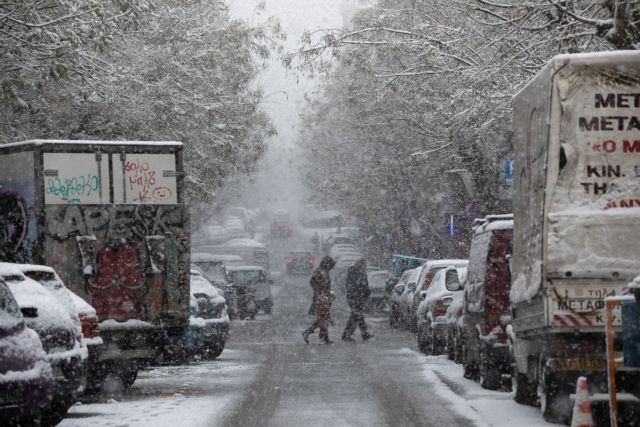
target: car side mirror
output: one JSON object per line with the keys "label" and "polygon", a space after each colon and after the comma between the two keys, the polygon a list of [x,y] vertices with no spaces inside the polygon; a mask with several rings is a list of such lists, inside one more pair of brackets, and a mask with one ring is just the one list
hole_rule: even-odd
{"label": "car side mirror", "polygon": [[422,291],[421,290],[420,295],[421,300],[425,300],[427,295],[427,292],[426,291]]}
{"label": "car side mirror", "polygon": [[459,278],[458,273],[456,268],[452,268],[447,270],[445,280],[445,285],[447,290],[451,292],[455,292],[461,290],[461,287]]}
{"label": "car side mirror", "polygon": [[20,309],[23,316],[23,317],[28,318],[34,318],[38,317],[38,309],[35,307],[23,307]]}

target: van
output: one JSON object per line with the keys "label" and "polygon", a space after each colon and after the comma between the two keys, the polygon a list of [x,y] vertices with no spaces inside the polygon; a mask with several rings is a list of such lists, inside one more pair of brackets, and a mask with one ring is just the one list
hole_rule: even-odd
{"label": "van", "polygon": [[481,387],[494,390],[500,388],[502,383],[502,375],[511,375],[509,347],[506,329],[511,319],[510,289],[511,283],[510,262],[513,245],[513,215],[491,215],[480,221],[475,226],[471,244],[467,282],[464,291],[463,303],[464,309],[462,338],[463,336],[462,355],[465,377],[470,378],[479,378]]}

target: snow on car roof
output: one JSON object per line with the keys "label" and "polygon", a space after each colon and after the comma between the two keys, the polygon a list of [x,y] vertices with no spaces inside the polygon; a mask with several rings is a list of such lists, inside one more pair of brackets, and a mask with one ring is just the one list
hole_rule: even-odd
{"label": "snow on car roof", "polygon": [[221,246],[226,247],[243,247],[262,248],[266,248],[266,246],[259,242],[255,240],[249,239],[232,239],[222,244]]}
{"label": "snow on car roof", "polygon": [[114,140],[76,140],[32,139],[34,140],[29,140],[12,143],[4,144],[1,146],[6,147],[27,146],[34,145],[39,146],[57,144],[80,145],[84,144],[107,145],[120,145],[124,144],[128,145],[149,146],[174,146],[178,147],[184,145],[180,142],[176,141],[140,141],[120,140],[122,141]]}
{"label": "snow on car roof", "polygon": [[53,273],[56,274],[55,270],[51,267],[43,265],[25,264],[14,264],[17,268],[24,272],[28,271]]}
{"label": "snow on car roof", "polygon": [[74,325],[65,309],[52,293],[35,281],[24,275],[15,265],[8,263],[0,263],[0,275],[5,281],[15,298],[21,308],[37,308],[37,317],[26,319],[29,326],[37,329],[44,330],[54,327],[69,329],[74,329]]}
{"label": "snow on car roof", "polygon": [[431,267],[436,266],[443,266],[447,267],[452,265],[455,266],[463,266],[468,265],[468,260],[464,259],[440,259],[436,260],[431,260],[426,263]]}

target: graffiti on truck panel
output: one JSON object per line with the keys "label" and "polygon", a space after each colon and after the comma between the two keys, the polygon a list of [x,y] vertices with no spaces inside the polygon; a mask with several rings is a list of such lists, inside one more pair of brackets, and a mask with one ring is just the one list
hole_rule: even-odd
{"label": "graffiti on truck panel", "polygon": [[100,236],[106,239],[135,239],[139,240],[149,235],[169,235],[176,236],[182,231],[186,222],[184,208],[180,206],[150,205],[125,205],[112,207],[72,205],[56,205],[47,207],[47,234],[60,242],[77,235],[84,236],[91,235]]}
{"label": "graffiti on truck panel", "polygon": [[47,234],[60,243],[74,238],[80,259],[80,267],[85,280],[85,290],[92,295],[92,303],[101,317],[121,319],[134,318],[150,318],[163,307],[162,292],[158,291],[160,283],[165,282],[166,286],[180,289],[180,296],[176,302],[180,305],[188,301],[187,283],[188,273],[184,255],[188,253],[189,243],[185,228],[188,224],[185,207],[179,206],[143,205],[131,205],[111,207],[74,205],[47,206]]}
{"label": "graffiti on truck panel", "polygon": [[45,194],[60,197],[70,203],[78,203],[83,196],[90,196],[97,191],[98,191],[100,183],[97,175],[89,174],[85,175],[65,178],[47,178],[45,185]]}
{"label": "graffiti on truck panel", "polygon": [[124,166],[125,171],[127,178],[128,189],[133,195],[133,201],[144,204],[153,201],[161,203],[170,199],[172,195],[172,190],[166,187],[158,185],[158,171],[147,162],[136,158],[131,161],[127,161]]}

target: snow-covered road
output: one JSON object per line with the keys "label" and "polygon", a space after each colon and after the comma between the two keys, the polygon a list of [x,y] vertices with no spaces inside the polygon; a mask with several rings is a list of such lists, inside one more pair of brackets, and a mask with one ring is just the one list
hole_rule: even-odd
{"label": "snow-covered road", "polygon": [[273,316],[259,316],[256,321],[232,321],[230,341],[221,357],[214,362],[195,362],[185,366],[150,368],[141,372],[133,387],[119,399],[104,402],[79,404],[73,407],[61,426],[181,426],[327,426],[445,425],[458,426],[533,426],[546,425],[537,409],[516,404],[509,393],[485,391],[475,383],[463,378],[461,368],[444,357],[427,357],[417,352],[413,334],[388,328],[384,314],[369,316],[367,321],[376,337],[369,343],[344,343],[338,339],[348,314],[340,297],[333,312],[337,324],[331,330],[334,345],[319,345],[313,337],[310,345],[303,344],[300,332],[310,320],[305,314],[309,295],[305,277],[286,278],[283,286],[275,288],[276,308]]}

